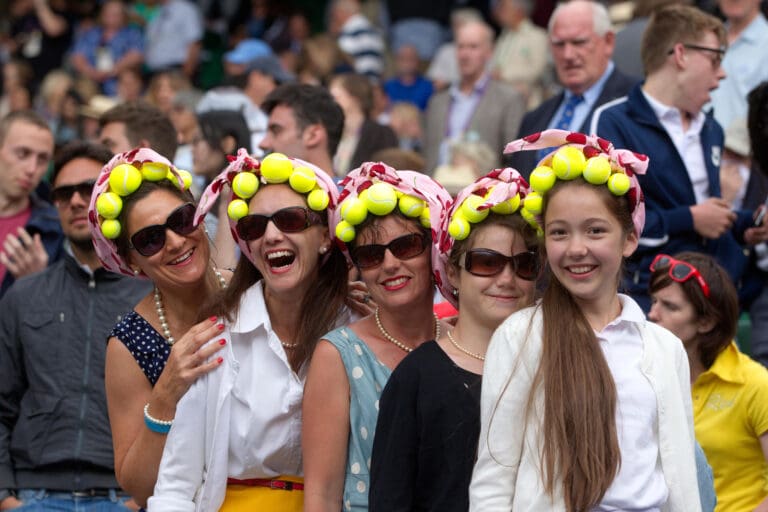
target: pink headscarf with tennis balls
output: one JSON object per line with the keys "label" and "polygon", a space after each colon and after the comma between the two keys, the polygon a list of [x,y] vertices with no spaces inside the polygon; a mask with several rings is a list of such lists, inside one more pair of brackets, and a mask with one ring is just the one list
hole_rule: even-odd
{"label": "pink headscarf with tennis balls", "polygon": [[[232,190],[232,182],[239,173],[246,171],[254,172],[259,179],[259,188],[269,185],[260,174],[260,160],[250,156],[246,149],[240,147],[235,158],[231,158],[229,164],[207,187],[200,198],[195,216],[195,222],[198,223],[214,205],[217,199],[222,192],[224,185],[228,185],[228,191],[222,200],[226,200],[228,203],[237,197]],[[314,171],[318,186],[329,194],[329,203],[327,207],[327,212],[331,238],[334,238],[334,229],[330,228],[331,224],[335,225],[338,221],[337,205],[339,204],[338,197],[338,189],[332,178],[323,170],[308,162],[295,158],[290,158],[295,167],[300,166],[308,167]],[[237,222],[228,216],[230,232],[243,254],[253,262],[253,257],[248,242],[239,238],[236,229]],[[288,182],[283,183],[288,186]]]}
{"label": "pink headscarf with tennis balls", "polygon": [[[437,228],[441,225],[442,219],[451,203],[451,196],[439,183],[423,173],[407,170],[397,170],[381,162],[365,162],[358,168],[351,171],[340,183],[342,190],[339,196],[339,204],[349,197],[356,197],[376,182],[382,182],[390,184],[395,190],[405,194],[423,199],[428,206],[432,240],[431,255],[433,273],[437,284],[441,289],[445,272],[438,245],[439,238]],[[334,234],[336,226],[341,219],[337,214],[330,229]]]}
{"label": "pink headscarf with tennis balls", "polygon": [[[522,207],[522,200],[530,191],[529,185],[519,172],[512,168],[492,170],[458,192],[456,198],[444,216],[438,230],[440,257],[442,264],[440,268],[441,273],[449,265],[448,260],[455,241],[450,235],[448,229],[451,219],[455,213],[469,196],[474,195],[485,197],[485,201],[476,208],[481,211],[488,209],[512,198],[519,194]],[[453,294],[454,288],[449,282],[446,275],[439,278],[441,294],[455,307],[459,307],[457,297]],[[472,230],[476,226],[482,226],[482,221],[472,225]],[[510,215],[519,215],[519,209]]]}
{"label": "pink headscarf with tennis balls", "polygon": [[[623,170],[630,180],[630,188],[626,195],[629,199],[636,236],[640,237],[645,223],[645,208],[644,195],[635,174],[645,174],[649,163],[648,156],[623,149],[615,149],[611,142],[596,136],[562,130],[552,129],[526,136],[509,143],[505,146],[504,154],[525,150],[535,150],[552,147],[569,146],[581,149],[587,159],[598,155],[607,156],[613,167],[617,167]],[[550,166],[554,151],[537,164]]]}
{"label": "pink headscarf with tennis balls", "polygon": [[142,273],[136,276],[125,259],[118,254],[117,247],[114,241],[105,237],[102,232],[96,207],[96,201],[102,194],[109,191],[109,178],[112,171],[116,166],[126,163],[139,168],[146,162],[157,162],[167,165],[170,171],[176,179],[176,185],[179,189],[184,190],[184,182],[176,167],[167,159],[158,153],[148,148],[137,148],[130,151],[115,155],[102,169],[98,177],[91,196],[88,213],[88,220],[96,253],[104,268],[112,272],[142,279],[149,279]]}

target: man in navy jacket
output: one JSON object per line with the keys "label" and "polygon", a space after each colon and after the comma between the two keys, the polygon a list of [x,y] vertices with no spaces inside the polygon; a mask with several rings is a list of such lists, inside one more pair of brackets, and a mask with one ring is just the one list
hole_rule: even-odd
{"label": "man in navy jacket", "polygon": [[733,212],[720,196],[719,168],[724,137],[722,129],[710,114],[701,110],[724,75],[721,64],[727,38],[720,20],[691,7],[671,6],[660,11],[651,19],[643,38],[642,57],[647,77],[646,81],[632,89],[627,97],[616,100],[598,109],[593,118],[591,131],[620,147],[648,155],[650,163],[647,173],[638,177],[646,200],[646,222],[638,249],[628,263],[629,277],[624,284],[628,292],[648,311],[650,304],[648,296],[649,265],[657,253],[674,254],[681,251],[696,251],[710,254],[725,267],[738,286],[747,262],[739,241],[743,239],[744,231],[751,223],[751,212]]}

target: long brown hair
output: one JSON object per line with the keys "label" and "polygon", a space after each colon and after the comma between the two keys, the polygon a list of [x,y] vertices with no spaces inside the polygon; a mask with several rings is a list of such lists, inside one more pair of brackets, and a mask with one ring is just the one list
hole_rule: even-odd
{"label": "long brown hair", "polygon": [[[557,279],[548,267],[547,283],[540,306],[543,317],[542,357],[534,381],[534,388],[540,384],[544,392],[544,409],[542,457],[544,464],[542,471],[546,491],[552,495],[556,482],[562,482],[565,503],[567,512],[581,512],[597,506],[617,474],[621,460],[616,425],[617,394],[613,377],[591,326],[570,292]],[[633,224],[627,198],[614,196],[605,186],[593,186],[579,178],[572,181],[560,181],[545,195],[543,215],[545,219],[548,202],[559,192],[576,193],[572,187],[588,187],[598,193],[606,206],[619,222],[625,235],[632,232]]]}
{"label": "long brown hair", "polygon": [[[348,270],[345,258],[336,244],[332,244],[327,259],[320,264],[316,280],[305,295],[300,305],[296,340],[289,340],[299,345],[287,354],[291,365],[296,371],[309,360],[316,344],[323,335],[334,329],[348,293]],[[224,317],[231,322],[238,314],[241,297],[249,288],[263,278],[261,274],[247,257],[241,256],[236,266],[228,287],[223,290],[204,307],[200,319],[215,315]],[[327,211],[321,213],[323,225],[327,226]]]}

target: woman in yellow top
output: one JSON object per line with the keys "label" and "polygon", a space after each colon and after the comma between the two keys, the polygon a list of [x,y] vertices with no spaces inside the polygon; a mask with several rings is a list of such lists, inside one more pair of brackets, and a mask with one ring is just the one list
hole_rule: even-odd
{"label": "woman in yellow top", "polygon": [[699,253],[685,252],[673,257],[660,253],[651,265],[650,289],[652,304],[649,319],[665,327],[681,338],[688,354],[690,364],[696,438],[701,445],[713,470],[717,502],[716,512],[768,511],[768,382],[768,370],[742,353],[734,342],[739,311],[736,291],[726,271],[710,257]]}

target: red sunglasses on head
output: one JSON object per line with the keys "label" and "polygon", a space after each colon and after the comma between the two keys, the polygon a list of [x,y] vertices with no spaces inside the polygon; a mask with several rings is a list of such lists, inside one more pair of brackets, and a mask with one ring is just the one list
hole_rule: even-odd
{"label": "red sunglasses on head", "polygon": [[690,263],[676,259],[666,254],[658,254],[651,263],[650,268],[651,272],[668,267],[668,274],[670,278],[679,283],[686,282],[692,278],[696,279],[705,297],[709,299],[710,290],[708,285],[699,271]]}

